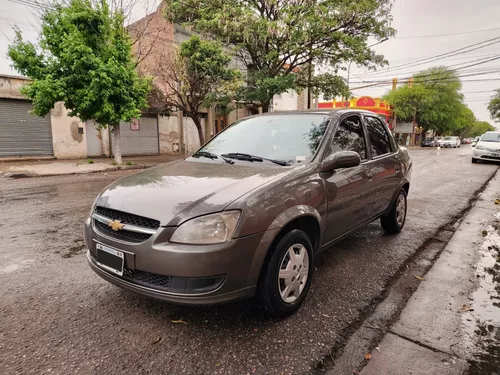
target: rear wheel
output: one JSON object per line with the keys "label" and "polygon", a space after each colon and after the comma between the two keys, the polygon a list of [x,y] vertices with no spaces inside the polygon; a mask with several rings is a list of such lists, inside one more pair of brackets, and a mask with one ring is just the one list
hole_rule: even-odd
{"label": "rear wheel", "polygon": [[298,310],[304,299],[309,289],[311,283],[314,266],[314,256],[313,247],[309,238],[304,232],[298,229],[294,229],[284,235],[275,247],[271,249],[272,254],[267,264],[265,264],[262,276],[259,285],[259,297],[268,313],[273,316],[286,316],[291,314]]}
{"label": "rear wheel", "polygon": [[406,218],[407,208],[406,191],[403,189],[401,189],[390,211],[385,215],[381,217],[381,224],[385,232],[389,234],[395,234],[400,232],[404,226]]}

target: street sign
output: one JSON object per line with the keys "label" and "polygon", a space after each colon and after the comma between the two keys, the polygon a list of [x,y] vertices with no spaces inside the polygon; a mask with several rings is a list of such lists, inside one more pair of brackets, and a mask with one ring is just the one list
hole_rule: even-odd
{"label": "street sign", "polygon": [[139,120],[135,118],[131,120],[130,125],[130,130],[133,131],[139,131],[140,129],[140,127]]}

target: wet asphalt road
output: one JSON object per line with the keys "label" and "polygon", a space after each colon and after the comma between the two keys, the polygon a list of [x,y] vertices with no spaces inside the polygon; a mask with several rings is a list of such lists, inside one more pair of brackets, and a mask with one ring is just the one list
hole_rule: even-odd
{"label": "wet asphalt road", "polygon": [[[283,320],[273,320],[265,317],[260,309],[249,302],[204,308],[179,307],[141,297],[122,290],[103,281],[88,268],[83,243],[82,224],[97,193],[112,181],[131,172],[116,172],[77,176],[53,177],[12,180],[0,177],[0,326],[0,374],[265,374],[317,373],[318,364],[337,345],[345,340],[345,334],[378,299],[400,268],[439,227],[454,220],[467,205],[469,200],[497,169],[496,165],[470,164],[471,146],[464,146],[460,149],[445,149],[438,156],[435,149],[411,150],[414,166],[406,227],[400,235],[390,237],[384,235],[377,221],[337,245],[319,259],[311,290],[301,310],[295,315]],[[172,323],[179,319],[186,323]]]}

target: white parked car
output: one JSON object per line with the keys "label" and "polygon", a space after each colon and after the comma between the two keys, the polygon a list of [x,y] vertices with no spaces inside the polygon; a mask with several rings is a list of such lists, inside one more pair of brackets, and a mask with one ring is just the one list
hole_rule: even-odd
{"label": "white parked car", "polygon": [[443,146],[442,147],[446,148],[451,147],[456,148],[461,146],[460,138],[456,136],[448,136],[444,138]]}
{"label": "white parked car", "polygon": [[443,147],[444,142],[444,138],[442,137],[437,137],[435,138],[436,144],[436,146]]}
{"label": "white parked car", "polygon": [[476,163],[480,160],[487,160],[500,161],[500,132],[486,132],[480,139],[477,143],[473,149],[472,163]]}

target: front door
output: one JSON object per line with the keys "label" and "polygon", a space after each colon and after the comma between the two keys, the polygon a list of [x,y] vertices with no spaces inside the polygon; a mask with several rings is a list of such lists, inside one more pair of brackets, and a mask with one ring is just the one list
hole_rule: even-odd
{"label": "front door", "polygon": [[337,238],[367,221],[372,217],[371,202],[375,193],[375,183],[372,177],[368,175],[366,165],[368,161],[368,156],[365,138],[360,116],[356,115],[351,115],[341,119],[331,143],[329,154],[340,151],[356,151],[360,156],[362,161],[360,165],[352,168],[339,169],[324,176],[327,193],[328,204],[327,227],[323,242],[327,243]]}
{"label": "front door", "polygon": [[375,116],[369,116],[363,115],[368,136],[372,160],[366,165],[371,169],[367,172],[372,175],[375,181],[377,192],[373,201],[373,208],[374,214],[379,214],[383,212],[388,208],[400,182],[401,168],[401,164],[397,159],[394,146],[391,142],[387,127]]}
{"label": "front door", "polygon": [[227,116],[223,115],[216,115],[215,118],[215,133],[217,134],[224,129],[227,125]]}

